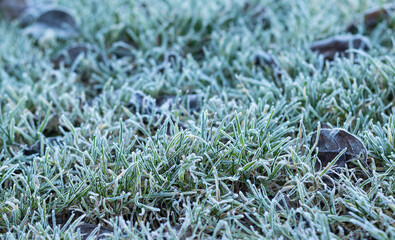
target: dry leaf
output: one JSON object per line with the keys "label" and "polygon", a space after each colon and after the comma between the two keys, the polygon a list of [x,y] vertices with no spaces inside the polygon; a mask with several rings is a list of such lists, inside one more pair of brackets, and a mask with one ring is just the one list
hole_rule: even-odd
{"label": "dry leaf", "polygon": [[264,51],[260,51],[256,52],[253,58],[253,61],[254,65],[263,67],[266,66],[278,67],[279,64],[277,62],[273,55]]}
{"label": "dry leaf", "polygon": [[18,18],[27,8],[28,7],[26,2],[24,1],[26,0],[0,0],[0,7],[4,15],[7,19],[12,20]]}
{"label": "dry leaf", "polygon": [[127,107],[131,112],[135,113],[137,112],[141,114],[146,114],[150,115],[154,112],[156,113],[160,112],[158,110],[154,99],[146,95],[140,91],[136,91],[131,95],[127,105]]}
{"label": "dry leaf", "polygon": [[254,3],[250,3],[248,2],[244,4],[243,9],[243,14],[248,14],[251,16],[250,20],[252,25],[262,24],[265,27],[270,27],[270,21],[266,14],[267,10],[268,9],[260,4]]}
{"label": "dry leaf", "polygon": [[[364,164],[366,164],[367,158],[367,151],[363,143],[357,137],[346,131],[342,129],[336,128],[334,129],[321,129],[317,144],[318,150],[317,156],[321,162],[316,162],[316,170],[326,167],[332,160],[346,148],[347,148],[346,152],[338,159],[335,165],[337,167],[344,167],[346,163],[353,159],[358,159],[362,160]],[[314,133],[312,137],[313,143],[316,139],[316,133]]]}
{"label": "dry leaf", "polygon": [[181,72],[183,68],[181,58],[177,53],[173,51],[168,51],[164,56],[164,60],[162,64],[161,64],[157,67],[157,71],[163,73],[166,68],[168,67],[172,67],[172,68]]}
{"label": "dry leaf", "polygon": [[76,228],[80,230],[82,237],[82,239],[87,239],[90,234],[97,228],[99,228],[97,233],[96,234],[94,239],[105,239],[105,234],[109,234],[113,233],[113,230],[109,228],[107,228],[97,225],[81,222]]}
{"label": "dry leaf", "polygon": [[120,58],[128,57],[133,58],[135,57],[132,50],[133,50],[134,47],[126,42],[120,41],[112,44],[112,45],[108,52],[109,56],[109,57],[114,56],[114,57],[119,59]]}
{"label": "dry leaf", "polygon": [[173,108],[182,109],[186,110],[190,113],[199,112],[201,108],[203,101],[204,97],[203,95],[195,94],[190,94],[183,96],[179,97],[166,95],[161,96],[156,99],[156,102],[159,107],[164,110],[169,111]]}
{"label": "dry leaf", "polygon": [[[40,155],[41,153],[41,147],[42,143],[41,140],[38,140],[32,145],[23,149],[23,154],[27,156],[38,154]],[[63,138],[59,136],[55,137],[49,137],[44,140],[43,146],[44,152],[46,148],[52,146],[63,146],[64,144]]]}
{"label": "dry leaf", "polygon": [[97,50],[92,46],[88,44],[81,43],[74,45],[66,49],[61,51],[55,58],[51,60],[54,65],[55,69],[59,68],[62,63],[66,67],[70,67],[74,62],[77,58],[77,57],[81,55],[85,56],[90,52],[97,52]]}
{"label": "dry leaf", "polygon": [[[376,8],[366,11],[363,15],[363,21],[365,29],[370,30],[374,28],[382,21],[389,18],[392,11],[395,11],[395,4],[393,3],[391,4],[387,4],[381,7]],[[357,25],[361,22],[357,20],[351,24],[347,27],[347,31],[354,32],[358,31],[357,30]]]}
{"label": "dry leaf", "polygon": [[76,37],[79,35],[80,31],[71,13],[67,9],[57,8],[53,8],[47,10],[40,14],[37,20],[32,25],[28,26],[25,30],[26,33],[38,39],[40,39],[44,36],[53,34],[53,37],[66,39],[67,38]]}
{"label": "dry leaf", "polygon": [[370,42],[366,37],[358,35],[340,35],[338,36],[332,37],[314,42],[310,47],[311,50],[319,53],[323,55],[326,60],[333,60],[337,54],[343,56],[348,57],[346,50],[353,48],[358,49],[362,49],[366,51],[370,50]]}

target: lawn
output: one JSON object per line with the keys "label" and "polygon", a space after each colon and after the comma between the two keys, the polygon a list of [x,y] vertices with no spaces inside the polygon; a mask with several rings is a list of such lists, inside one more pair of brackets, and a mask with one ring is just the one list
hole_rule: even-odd
{"label": "lawn", "polygon": [[395,239],[395,5],[388,5],[392,0],[82,0],[33,1],[0,0],[0,165],[0,239],[321,239]]}

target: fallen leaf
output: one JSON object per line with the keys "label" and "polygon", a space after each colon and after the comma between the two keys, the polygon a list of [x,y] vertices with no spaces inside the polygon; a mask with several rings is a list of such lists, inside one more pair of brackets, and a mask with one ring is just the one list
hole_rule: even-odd
{"label": "fallen leaf", "polygon": [[362,49],[366,51],[370,50],[370,44],[369,40],[365,37],[360,35],[341,35],[333,37],[317,41],[311,44],[310,49],[323,55],[326,60],[333,60],[337,54],[343,56],[348,57],[346,50],[353,48],[356,49]]}
{"label": "fallen leaf", "polygon": [[88,238],[93,231],[97,228],[98,228],[98,232],[96,234],[90,237],[96,237],[93,239],[104,239],[106,238],[106,234],[110,234],[113,233],[113,230],[109,228],[102,227],[101,225],[88,224],[88,223],[81,222],[77,227],[76,230],[77,228],[80,232],[82,236],[82,239],[88,239]]}
{"label": "fallen leaf", "polygon": [[382,19],[387,18],[390,16],[390,12],[393,11],[395,11],[395,5],[394,3],[392,4],[387,4],[380,8],[373,9],[369,11],[367,11],[364,15],[364,23],[366,28],[374,28]]}
{"label": "fallen leaf", "polygon": [[269,66],[274,67],[278,67],[279,64],[277,62],[273,55],[264,51],[257,51],[254,56],[253,59],[253,61],[254,65],[262,67]]}
{"label": "fallen leaf", "polygon": [[[385,4],[384,6],[371,9],[363,13],[363,22],[365,29],[370,30],[374,28],[382,21],[389,18],[392,11],[395,11],[395,3]],[[347,27],[347,31],[352,32],[356,32],[357,30],[357,25],[361,22],[360,20],[356,20],[351,24]]]}
{"label": "fallen leaf", "polygon": [[40,15],[42,11],[43,10],[37,7],[32,7],[30,6],[18,16],[19,27],[24,28],[32,24],[37,20]]}
{"label": "fallen leaf", "polygon": [[295,210],[298,206],[298,205],[297,201],[293,201],[290,199],[288,194],[284,194],[280,192],[277,195],[276,193],[275,199],[277,203],[276,207],[276,211],[279,212],[285,209],[289,210],[290,209],[294,208]]}
{"label": "fallen leaf", "polygon": [[156,99],[156,102],[159,107],[164,110],[169,111],[174,108],[187,110],[186,111],[189,113],[199,112],[201,108],[201,106],[203,102],[204,97],[203,95],[195,94],[191,94],[187,95],[178,97],[176,96],[165,95],[161,96]]}
{"label": "fallen leaf", "polygon": [[[346,152],[342,155],[340,157],[335,164],[336,167],[344,167],[346,163],[353,159],[358,159],[362,160],[365,165],[367,165],[367,151],[363,143],[357,137],[346,131],[342,129],[337,128],[331,129],[327,129],[322,129],[321,128],[317,146],[318,148],[318,153],[317,155],[320,161],[316,162],[316,170],[326,167],[332,160],[346,148],[347,148]],[[315,142],[317,134],[317,132],[315,132],[312,137],[312,142]]]}
{"label": "fallen leaf", "polygon": [[[142,123],[146,124],[151,123],[150,127],[157,128],[165,124],[168,116],[171,119],[169,119],[173,124],[177,124],[178,128],[185,129],[186,125],[181,121],[177,121],[174,117],[169,114],[170,112],[162,108],[157,103],[155,99],[139,90],[135,91],[116,90],[111,94],[107,94],[108,101],[118,101],[127,102],[124,106],[127,112],[128,111],[133,115],[137,114],[141,115]],[[98,96],[93,100],[92,105],[97,104],[99,107],[103,102],[102,96]],[[168,132],[169,130],[170,122],[168,126]]]}
{"label": "fallen leaf", "polygon": [[[175,226],[174,225],[173,230],[175,230],[178,234],[178,239],[183,240],[189,239],[189,238],[193,236],[193,230],[191,226],[186,226],[182,224],[179,224]],[[164,235],[168,238],[164,238],[166,239],[170,239],[172,235],[168,232],[167,231],[167,235],[165,231]]]}
{"label": "fallen leaf", "polygon": [[29,1],[29,3],[26,8],[18,17],[19,26],[23,28],[33,23],[39,18],[41,14],[49,10],[56,8],[56,7],[55,3],[51,0],[45,0],[41,2],[34,1],[34,2]]}
{"label": "fallen leaf", "polygon": [[269,27],[270,27],[270,21],[266,14],[267,10],[267,8],[259,4],[255,3],[250,3],[248,2],[244,4],[243,9],[243,14],[248,14],[250,17],[250,24],[253,24],[251,25],[255,26],[258,24],[262,24],[264,28]]}
{"label": "fallen leaf", "polygon": [[164,60],[162,64],[161,64],[157,67],[157,71],[163,73],[164,71],[167,67],[171,67],[181,72],[183,67],[182,63],[181,58],[177,53],[173,51],[168,51],[164,56]]}
{"label": "fallen leaf", "polygon": [[[160,120],[159,126],[165,125],[166,121],[166,117],[169,113],[168,109],[163,108],[163,104],[162,106],[158,104],[158,100],[152,98],[139,91],[135,91],[131,96],[128,102],[127,108],[134,113],[139,113],[145,115],[149,118],[151,117],[154,112],[154,116],[153,122],[157,122]],[[177,124],[178,127],[182,129],[186,129],[186,125],[183,122],[175,120],[173,116],[170,116],[170,120],[173,124]],[[170,130],[169,132],[170,125],[170,121],[167,126],[167,134],[170,135]],[[143,122],[147,123],[150,121],[145,117]],[[174,98],[171,98],[166,100],[170,101]],[[147,115],[152,115],[148,117]]]}
{"label": "fallen leaf", "polygon": [[71,13],[67,9],[59,8],[53,8],[47,10],[40,14],[36,21],[25,29],[25,33],[34,37],[40,39],[44,36],[53,34],[52,35],[57,38],[62,38],[64,39],[78,36],[80,32],[79,28],[76,23]]}
{"label": "fallen leaf", "polygon": [[152,114],[153,112],[158,113],[158,110],[154,99],[146,95],[142,92],[140,91],[136,91],[131,95],[127,104],[127,108],[132,112],[137,112],[141,114]]}
{"label": "fallen leaf", "polygon": [[253,57],[253,63],[255,66],[263,68],[263,69],[268,68],[272,69],[272,71],[276,79],[281,78],[281,76],[285,74],[285,72],[284,70],[280,68],[280,65],[275,57],[271,54],[267,52],[263,51],[260,50],[255,53]]}
{"label": "fallen leaf", "polygon": [[120,41],[112,44],[112,45],[108,52],[109,56],[109,57],[114,56],[114,57],[119,59],[120,58],[129,57],[134,58],[134,55],[132,51],[134,47],[126,42]]}
{"label": "fallen leaf", "polygon": [[83,55],[85,58],[89,52],[93,52],[91,53],[97,52],[97,49],[96,49],[92,46],[88,44],[83,43],[79,43],[63,50],[59,53],[58,53],[56,57],[51,60],[54,65],[54,69],[58,69],[62,63],[66,67],[70,67],[80,55]]}
{"label": "fallen leaf", "polygon": [[62,137],[58,136],[56,137],[51,137],[44,139],[44,142],[42,143],[41,140],[36,141],[34,144],[29,147],[25,147],[23,150],[23,154],[27,156],[35,155],[36,154],[40,155],[41,153],[41,146],[43,143],[43,146],[44,152],[46,148],[52,146],[60,146],[64,145],[64,142]]}
{"label": "fallen leaf", "polygon": [[0,7],[4,15],[7,19],[12,20],[16,19],[26,10],[28,6],[25,0],[0,0]]}

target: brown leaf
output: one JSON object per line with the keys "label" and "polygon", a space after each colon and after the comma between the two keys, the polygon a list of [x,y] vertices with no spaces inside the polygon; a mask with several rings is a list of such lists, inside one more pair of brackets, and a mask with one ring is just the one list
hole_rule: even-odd
{"label": "brown leaf", "polygon": [[157,71],[163,73],[166,68],[169,67],[170,67],[177,70],[181,72],[183,68],[181,58],[177,53],[173,51],[168,51],[170,52],[166,52],[164,56],[164,59],[163,63],[158,66],[157,67]]}
{"label": "brown leaf", "polygon": [[278,67],[279,63],[278,65],[277,61],[273,55],[264,51],[259,51],[257,52],[256,52],[253,58],[253,61],[254,65],[263,67],[265,66]]}
{"label": "brown leaf", "polygon": [[[322,167],[326,167],[332,160],[346,148],[347,148],[346,152],[337,160],[335,166],[340,167],[344,167],[346,163],[353,159],[361,159],[366,166],[367,155],[367,151],[363,143],[357,137],[346,131],[342,129],[336,128],[334,129],[321,129],[317,144],[318,150],[317,156],[321,162],[317,162],[315,167],[317,171]],[[315,132],[312,137],[312,141],[315,141],[317,132]]]}
{"label": "brown leaf", "polygon": [[26,156],[34,155],[36,154],[40,155],[41,153],[41,144],[44,144],[43,145],[44,152],[47,147],[56,146],[62,146],[65,144],[63,138],[60,136],[56,136],[58,137],[49,137],[43,140],[45,141],[42,143],[41,140],[36,141],[34,144],[29,147],[25,147],[23,150],[23,154]]}
{"label": "brown leaf", "polygon": [[[253,64],[258,67],[260,67],[264,69],[271,69],[276,80],[285,74],[285,70],[281,69],[280,65],[275,56],[274,56],[270,53],[263,51],[260,50],[255,53],[253,57]],[[276,83],[280,85],[277,81]]]}
{"label": "brown leaf", "polygon": [[326,60],[333,60],[337,53],[338,55],[348,57],[348,55],[345,51],[351,48],[360,49],[367,51],[370,49],[370,44],[369,40],[365,37],[360,35],[340,35],[321,40],[312,43],[310,47],[311,50],[319,53],[323,55]]}
{"label": "brown leaf", "polygon": [[130,97],[126,107],[131,111],[134,113],[138,112],[138,113],[146,115],[151,115],[152,113],[159,114],[160,114],[160,111],[158,110],[154,99],[149,96],[145,95],[143,92],[139,91],[135,91]]}
{"label": "brown leaf", "polygon": [[364,19],[365,27],[370,29],[375,27],[382,19],[387,18],[390,16],[390,11],[395,11],[395,4],[387,4],[383,6],[384,7],[374,9],[367,11],[364,15]]}
{"label": "brown leaf", "polygon": [[23,12],[27,7],[27,2],[26,4],[25,0],[0,0],[0,7],[4,15],[7,19],[12,20],[18,18]]}
{"label": "brown leaf", "polygon": [[[374,8],[364,12],[363,17],[363,22],[366,30],[371,30],[376,27],[379,23],[385,19],[388,19],[390,16],[390,12],[395,11],[395,3],[391,3],[393,4],[387,4],[381,7]],[[354,32],[357,30],[357,25],[361,22],[357,20],[351,24],[347,27],[347,31]]]}
{"label": "brown leaf", "polygon": [[[139,91],[135,91],[130,97],[127,106],[129,110],[135,113],[137,112],[144,115],[149,118],[150,118],[154,112],[154,122],[159,121],[161,116],[164,115],[168,116],[169,112],[163,106],[158,104],[158,99],[153,99],[150,97]],[[174,125],[175,123],[180,128],[185,130],[186,126],[183,122],[175,120],[172,115],[170,118]],[[162,118],[160,124],[161,125],[165,124],[167,118]],[[166,98],[166,101],[175,101],[175,97],[174,99],[171,95],[170,98]],[[167,126],[168,130],[167,134],[170,135],[169,128],[171,126]],[[149,122],[148,119],[145,119],[147,124]],[[194,103],[194,100],[190,101]]]}
{"label": "brown leaf", "polygon": [[80,230],[82,237],[82,239],[87,239],[90,234],[97,228],[99,228],[98,232],[96,234],[94,239],[105,239],[105,234],[110,234],[114,231],[112,229],[103,227],[98,225],[90,224],[82,222],[76,228]]}
{"label": "brown leaf", "polygon": [[79,28],[76,23],[71,13],[67,9],[59,8],[53,8],[45,11],[41,13],[36,22],[26,28],[25,31],[27,34],[39,39],[48,33],[53,33],[55,38],[62,38],[64,39],[78,36],[80,32]]}
{"label": "brown leaf", "polygon": [[287,210],[294,208],[295,210],[298,206],[298,202],[296,201],[292,201],[289,196],[288,194],[284,194],[280,192],[275,196],[275,198],[278,204],[276,207],[276,211],[279,212],[284,209],[289,209]]}
{"label": "brown leaf", "polygon": [[173,107],[179,109],[183,109],[187,110],[187,112],[191,113],[198,112],[200,111],[203,101],[204,97],[203,95],[195,94],[190,94],[188,95],[182,96],[180,97],[165,95],[158,97],[156,100],[157,105],[160,106],[161,109],[166,110],[171,110]]}
{"label": "brown leaf", "polygon": [[111,47],[108,52],[108,53],[110,56],[109,57],[113,56],[118,59],[128,57],[133,58],[135,57],[132,50],[133,50],[134,47],[131,45],[127,43],[122,41],[118,41],[118,42],[113,43]]}
{"label": "brown leaf", "polygon": [[270,27],[270,20],[267,16],[267,8],[264,6],[260,4],[254,3],[250,3],[248,2],[244,4],[243,9],[243,14],[251,16],[250,17],[250,23],[253,25],[261,24],[265,27]]}
{"label": "brown leaf", "polygon": [[81,55],[85,56],[90,52],[97,52],[97,50],[92,46],[88,44],[80,43],[79,43],[63,50],[59,53],[58,53],[56,57],[51,60],[54,65],[54,69],[58,69],[62,63],[66,67],[70,67],[74,62],[80,54]]}

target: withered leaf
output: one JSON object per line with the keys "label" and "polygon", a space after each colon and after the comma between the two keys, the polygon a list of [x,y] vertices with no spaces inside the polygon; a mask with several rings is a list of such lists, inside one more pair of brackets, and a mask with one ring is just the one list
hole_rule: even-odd
{"label": "withered leaf", "polygon": [[297,208],[297,204],[298,205],[296,201],[292,201],[289,196],[288,194],[284,194],[280,192],[278,192],[274,199],[276,200],[278,204],[276,207],[276,211],[278,212],[282,210],[283,209],[288,209]]}
{"label": "withered leaf", "polygon": [[149,115],[153,113],[153,112],[158,113],[159,113],[154,99],[146,95],[142,92],[140,91],[136,91],[131,95],[127,104],[127,108],[133,112],[135,113],[137,112],[143,114],[147,114]]}
{"label": "withered leaf", "polygon": [[280,65],[275,56],[274,56],[270,53],[260,50],[255,53],[252,60],[253,60],[253,64],[258,67],[260,67],[264,69],[268,69],[267,68],[271,69],[273,73],[276,78],[281,78],[281,76],[285,73],[283,69],[281,69]]}
{"label": "withered leaf", "polygon": [[170,67],[179,71],[182,71],[183,66],[182,63],[181,58],[177,53],[173,51],[168,51],[170,52],[166,52],[164,56],[164,60],[163,63],[158,66],[157,67],[157,71],[163,73],[166,68],[169,67]]}
{"label": "withered leaf", "polygon": [[189,113],[199,112],[201,108],[203,101],[204,97],[203,95],[195,94],[191,94],[187,95],[178,97],[174,96],[164,95],[157,98],[156,101],[157,104],[161,109],[169,111],[173,108],[184,110],[185,110]]}
{"label": "withered leaf", "polygon": [[358,49],[362,49],[366,51],[370,50],[370,44],[369,40],[365,37],[360,35],[340,35],[321,40],[311,43],[310,49],[323,55],[326,60],[333,60],[338,53],[341,56],[348,57],[346,50],[353,48]]}
{"label": "withered leaf", "polygon": [[253,61],[254,65],[263,67],[266,66],[278,67],[279,64],[277,62],[273,55],[264,51],[257,51],[254,56],[253,59]]}
{"label": "withered leaf", "polygon": [[112,229],[103,227],[98,225],[90,224],[82,222],[76,228],[80,230],[82,237],[82,239],[87,239],[93,231],[97,228],[99,228],[97,233],[96,234],[94,239],[105,239],[105,234],[110,234],[114,231]]}
{"label": "withered leaf", "polygon": [[34,144],[29,147],[25,147],[23,150],[23,154],[27,156],[38,154],[39,156],[41,153],[41,147],[42,143],[43,145],[44,152],[46,148],[50,146],[60,146],[64,145],[64,142],[62,137],[58,136],[56,137],[49,137],[43,140],[45,141],[43,142],[40,140],[36,141]]}
{"label": "withered leaf", "polygon": [[395,3],[391,4],[387,4],[380,8],[373,9],[368,11],[364,14],[364,23],[366,28],[374,28],[382,19],[387,18],[390,16],[390,12],[393,11],[395,11]]}
{"label": "withered leaf", "polygon": [[113,24],[109,26],[106,26],[97,33],[104,41],[108,47],[109,46],[122,42],[125,46],[128,45],[132,46],[132,47],[137,49],[138,45],[135,41],[135,40],[131,35],[129,31],[130,31],[126,23],[121,23],[119,24]]}
{"label": "withered leaf", "polygon": [[123,58],[127,57],[134,58],[134,53],[133,55],[132,49],[135,48],[131,45],[127,43],[122,41],[118,41],[118,42],[113,43],[111,47],[108,52],[108,53],[110,56],[109,57],[113,56],[116,58]]}
{"label": "withered leaf", "polygon": [[[395,3],[385,4],[384,6],[371,9],[363,13],[363,22],[365,29],[370,30],[371,30],[377,26],[381,21],[390,17],[390,13],[395,10]],[[357,30],[357,25],[361,22],[360,20],[356,20],[351,24],[347,27],[347,31],[354,32]]]}
{"label": "withered leaf", "polygon": [[28,1],[29,4],[28,4],[26,9],[18,16],[18,22],[19,27],[25,28],[26,27],[31,24],[32,24],[38,19],[41,14],[56,7],[55,3],[51,0],[46,0],[38,2],[36,1],[30,2],[32,1]]}
{"label": "withered leaf", "polygon": [[120,101],[124,103],[124,107],[133,114],[150,115],[154,114],[159,113],[158,109],[155,102],[155,99],[139,90],[133,90],[129,88],[125,88],[121,90],[119,89],[108,93],[104,95],[105,97],[103,98],[103,93],[95,97],[90,104],[91,106],[96,105],[100,107],[103,103],[107,101],[112,103]]}
{"label": "withered leaf", "polygon": [[0,0],[0,7],[4,15],[7,19],[12,20],[18,18],[28,6],[25,0]]}
{"label": "withered leaf", "polygon": [[[90,45],[89,44],[79,43],[63,50],[59,53],[56,56],[56,57],[51,60],[54,65],[55,69],[59,68],[62,63],[63,63],[65,67],[69,67],[72,65],[79,55],[81,55],[85,56],[90,52],[94,53],[97,52],[97,49]],[[99,60],[103,57],[98,57],[100,58]]]}
{"label": "withered leaf", "polygon": [[18,17],[19,27],[24,28],[34,23],[40,15],[43,10],[43,9],[36,7],[29,6],[28,8],[21,13]]}
{"label": "withered leaf", "polygon": [[[173,124],[177,124],[178,128],[185,129],[186,125],[181,121],[177,121],[174,117],[170,115],[170,112],[158,105],[157,100],[139,90],[133,90],[127,88],[127,90],[115,90],[110,94],[106,94],[107,101],[111,102],[116,101],[120,101],[125,103],[124,106],[131,114],[136,115],[140,115],[142,123],[146,124],[151,123],[150,127],[159,127],[165,124],[168,116]],[[102,105],[103,96],[98,96],[92,101],[91,105]]]}
{"label": "withered leaf", "polygon": [[[168,116],[168,109],[164,108],[163,105],[159,105],[157,98],[156,100],[146,95],[140,91],[135,91],[131,96],[128,101],[127,108],[133,112],[142,114],[149,118],[154,114],[154,122],[161,120],[160,125],[165,124],[166,120],[164,116]],[[171,115],[170,118],[173,123],[177,123],[178,127],[183,129],[187,128],[183,122],[177,121]],[[169,125],[167,130],[168,130],[167,134],[169,134]],[[171,101],[172,98],[165,100]]]}
{"label": "withered leaf", "polygon": [[25,30],[26,33],[38,39],[42,38],[45,35],[49,33],[54,35],[54,37],[66,39],[67,38],[76,37],[79,35],[80,31],[71,13],[67,9],[59,8],[53,8],[45,11],[41,13],[37,20],[32,25],[28,26]]}
{"label": "withered leaf", "polygon": [[256,3],[250,3],[248,2],[244,4],[243,9],[243,14],[246,14],[250,16],[250,22],[248,22],[254,26],[258,24],[262,24],[263,27],[270,27],[270,20],[267,15],[267,9],[266,7]]}
{"label": "withered leaf", "polygon": [[[353,159],[361,159],[366,166],[367,155],[367,151],[363,143],[355,136],[343,129],[336,128],[334,129],[322,129],[321,128],[317,146],[318,148],[318,153],[317,155],[321,163],[318,161],[315,167],[317,171],[321,167],[325,167],[339,154],[346,148],[347,148],[346,152],[338,159],[335,165],[337,167],[344,167],[346,163]],[[312,137],[312,142],[316,141],[317,132],[315,132]]]}

